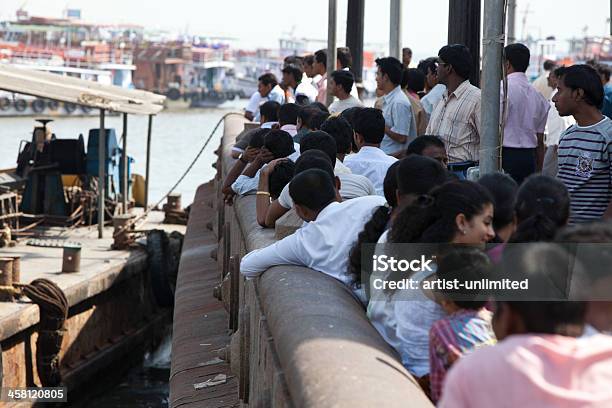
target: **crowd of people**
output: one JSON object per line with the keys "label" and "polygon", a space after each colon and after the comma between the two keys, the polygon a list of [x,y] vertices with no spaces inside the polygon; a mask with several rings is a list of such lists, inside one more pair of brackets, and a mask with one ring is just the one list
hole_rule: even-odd
{"label": "crowd of people", "polygon": [[[348,287],[362,305],[373,326],[393,349],[430,399],[441,407],[610,407],[612,398],[612,297],[598,299],[515,300],[494,295],[458,297],[452,289],[405,291],[372,290],[373,272],[363,263],[387,244],[446,244],[450,247],[436,259],[432,273],[424,269],[409,276],[417,282],[442,278],[460,283],[488,278],[495,265],[510,261],[521,277],[558,276],[566,263],[576,266],[580,260],[557,243],[612,244],[612,90],[609,67],[593,63],[560,67],[546,60],[543,75],[531,84],[526,74],[530,59],[529,48],[519,43],[504,48],[506,94],[499,97],[502,116],[501,172],[478,176],[481,126],[481,90],[468,80],[475,69],[468,47],[452,43],[411,69],[412,50],[405,49],[400,60],[390,57],[376,59],[377,99],[367,104],[359,99],[348,48],[338,48],[338,69],[327,78],[327,52],[321,49],[312,55],[286,57],[280,84],[272,73],[261,75],[257,93],[251,98],[245,116],[261,124],[241,134],[231,152],[236,161],[222,183],[226,202],[230,206],[236,196],[256,195],[257,221],[262,228],[274,228],[279,219],[292,210],[304,223],[295,233],[244,256],[240,265],[242,275],[253,279],[274,265],[301,265],[330,276]],[[612,294],[609,274],[604,273],[591,282],[602,294]],[[602,245],[596,257],[610,256]],[[518,252],[513,244],[532,243]],[[335,99],[327,106],[328,87]]]}

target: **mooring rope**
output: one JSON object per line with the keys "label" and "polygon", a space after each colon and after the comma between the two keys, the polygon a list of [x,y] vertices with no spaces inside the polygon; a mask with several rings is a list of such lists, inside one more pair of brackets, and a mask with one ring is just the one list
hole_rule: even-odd
{"label": "mooring rope", "polygon": [[36,360],[38,373],[42,386],[56,386],[61,383],[60,360],[59,355],[65,330],[64,325],[68,315],[69,305],[67,298],[59,286],[50,280],[44,279],[37,279],[28,284],[19,286],[24,294],[40,307],[40,318],[36,348]]}
{"label": "mooring rope", "polygon": [[127,230],[128,230],[137,223],[148,215],[151,211],[159,206],[178,186],[184,179],[192,169],[203,153],[221,124],[229,116],[235,115],[244,116],[243,113],[235,112],[228,112],[221,117],[206,140],[204,144],[190,164],[182,175],[174,185],[170,189],[155,205],[145,209],[145,212],[134,219],[129,221],[121,228],[116,231],[113,236],[114,238],[120,235]]}

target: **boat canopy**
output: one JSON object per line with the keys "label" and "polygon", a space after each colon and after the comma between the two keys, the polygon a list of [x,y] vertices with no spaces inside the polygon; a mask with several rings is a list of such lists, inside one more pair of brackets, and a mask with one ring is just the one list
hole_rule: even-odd
{"label": "boat canopy", "polygon": [[131,114],[153,115],[159,113],[163,108],[165,97],[151,92],[127,89],[112,85],[105,85],[87,80],[28,69],[18,68],[9,64],[0,64],[0,90],[18,93],[91,107],[110,111]]}

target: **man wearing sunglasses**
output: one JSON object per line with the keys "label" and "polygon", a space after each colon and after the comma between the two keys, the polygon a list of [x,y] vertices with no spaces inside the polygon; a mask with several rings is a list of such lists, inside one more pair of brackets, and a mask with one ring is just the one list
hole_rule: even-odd
{"label": "man wearing sunglasses", "polygon": [[449,159],[449,170],[456,174],[459,178],[465,178],[468,168],[477,165],[479,155],[480,135],[480,117],[481,93],[480,89],[470,84],[468,79],[472,68],[470,51],[465,45],[453,44],[441,48],[438,54],[438,64],[437,71],[438,81],[447,88],[443,95],[442,99],[433,110],[427,129],[426,134],[437,135],[445,142]]}

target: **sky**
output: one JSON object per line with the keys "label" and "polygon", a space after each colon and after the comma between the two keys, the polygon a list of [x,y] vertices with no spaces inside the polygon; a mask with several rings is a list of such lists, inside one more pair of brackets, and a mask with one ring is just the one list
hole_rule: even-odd
{"label": "sky", "polygon": [[[240,40],[238,44],[244,48],[277,48],[279,37],[285,37],[292,31],[296,37],[323,39],[327,38],[327,0],[310,0],[306,1],[288,0],[229,0],[221,1],[199,0],[26,0],[1,0],[0,20],[14,19],[15,12],[21,5],[32,15],[60,17],[65,8],[81,8],[83,20],[98,23],[133,23],[142,25],[147,28],[212,36],[232,37]],[[517,6],[516,34],[518,38],[523,31],[536,37],[556,36],[560,40],[582,35],[585,25],[589,35],[603,35],[610,32],[606,20],[610,14],[609,0],[516,0]],[[446,43],[447,34],[448,2],[462,0],[423,0],[419,1],[403,0],[402,46],[411,46],[416,57],[437,54],[437,50]],[[389,0],[366,0],[365,42],[387,46],[389,37]],[[346,25],[345,19],[348,0],[338,0],[338,44],[344,44]],[[525,26],[522,21],[526,14],[527,20]]]}

